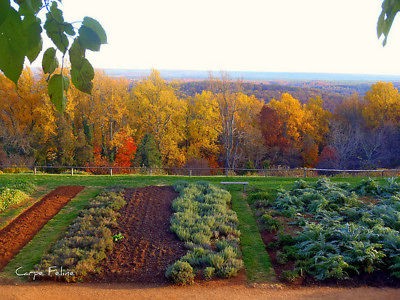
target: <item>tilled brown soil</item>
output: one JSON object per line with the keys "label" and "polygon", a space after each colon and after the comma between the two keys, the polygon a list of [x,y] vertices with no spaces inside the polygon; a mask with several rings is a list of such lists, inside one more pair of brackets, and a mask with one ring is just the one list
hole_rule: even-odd
{"label": "tilled brown soil", "polygon": [[25,211],[7,226],[0,231],[0,271],[4,268],[11,259],[27,244],[46,223],[50,220],[73,198],[81,191],[85,188],[84,187],[78,186],[61,186],[44,196],[43,199],[33,205]]}
{"label": "tilled brown soil", "polygon": [[167,267],[186,253],[184,245],[170,230],[170,219],[172,215],[171,202],[179,195],[170,187],[151,186],[147,187],[134,189],[127,189],[125,193],[125,198],[128,204],[120,211],[121,215],[118,221],[119,227],[115,232],[121,232],[125,238],[116,243],[112,252],[101,264],[102,273],[91,279],[94,281],[107,282],[130,282],[152,284],[161,284],[166,283],[165,272]]}

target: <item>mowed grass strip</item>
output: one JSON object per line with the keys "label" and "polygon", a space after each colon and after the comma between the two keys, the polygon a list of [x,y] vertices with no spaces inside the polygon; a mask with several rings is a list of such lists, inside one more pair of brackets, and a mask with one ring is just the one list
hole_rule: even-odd
{"label": "mowed grass strip", "polygon": [[[256,187],[265,190],[273,190],[277,188],[286,188],[300,178],[279,177],[245,176],[191,176],[157,175],[141,175],[137,174],[131,175],[75,175],[73,176],[65,174],[0,174],[0,186],[11,184],[23,180],[29,181],[40,187],[45,186],[51,190],[59,186],[61,181],[65,185],[98,186],[142,187],[153,185],[172,185],[177,181],[183,180],[188,182],[203,181],[208,181],[212,183],[218,184],[223,181],[249,181],[249,187]],[[367,177],[351,177],[347,178],[339,177],[333,177],[331,181],[340,182],[348,182],[354,185]],[[313,182],[319,178],[301,178],[302,179]],[[376,178],[379,183],[383,178]]]}
{"label": "mowed grass strip", "polygon": [[38,264],[43,256],[50,248],[62,235],[66,229],[78,215],[80,211],[86,207],[89,201],[100,193],[100,188],[88,187],[71,200],[65,207],[61,209],[59,213],[42,228],[35,236],[10,262],[4,269],[1,275],[3,278],[12,279],[25,279],[25,277],[21,278],[16,276],[15,271],[17,268],[22,267],[19,273],[32,271],[35,265]]}
{"label": "mowed grass strip", "polygon": [[241,233],[240,239],[241,243],[241,248],[246,271],[247,280],[251,283],[274,281],[275,279],[275,274],[268,254],[266,250],[253,214],[242,192],[235,187],[230,187],[229,190],[232,196],[232,209],[235,210],[239,220],[239,229]]}

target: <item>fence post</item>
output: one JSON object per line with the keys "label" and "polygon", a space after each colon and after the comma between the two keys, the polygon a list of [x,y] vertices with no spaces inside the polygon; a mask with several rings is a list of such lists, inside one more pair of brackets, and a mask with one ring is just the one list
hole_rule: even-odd
{"label": "fence post", "polygon": [[110,176],[114,175],[113,174],[113,170],[114,169],[110,168]]}
{"label": "fence post", "polygon": [[193,176],[192,175],[192,170],[189,170],[189,177]]}
{"label": "fence post", "polygon": [[37,173],[37,169],[35,165],[34,170],[34,175],[38,174]]}
{"label": "fence post", "polygon": [[74,169],[75,168],[71,167],[71,176],[75,175],[74,174]]}
{"label": "fence post", "polygon": [[308,169],[304,168],[304,178],[307,178],[307,170]]}

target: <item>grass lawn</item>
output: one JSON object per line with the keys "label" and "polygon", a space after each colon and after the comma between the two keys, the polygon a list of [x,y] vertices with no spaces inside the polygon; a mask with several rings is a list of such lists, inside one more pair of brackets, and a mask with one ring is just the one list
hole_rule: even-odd
{"label": "grass lawn", "polygon": [[[95,186],[99,187],[110,186],[139,187],[153,185],[170,185],[179,180],[194,181],[207,181],[218,184],[222,181],[248,181],[251,187],[257,187],[263,190],[268,190],[287,187],[299,178],[293,178],[250,176],[237,176],[233,177],[219,176],[179,176],[167,175],[163,176],[151,175],[116,175],[112,176],[108,175],[44,175],[22,174],[0,174],[0,186],[6,186],[15,184],[21,181],[29,181],[38,186],[45,186],[50,189],[63,185],[72,185]],[[348,182],[351,184],[356,184],[361,181],[362,177],[353,177],[347,178],[333,177],[331,181]],[[318,178],[300,178],[309,181],[314,181]],[[377,178],[378,182],[381,179]]]}

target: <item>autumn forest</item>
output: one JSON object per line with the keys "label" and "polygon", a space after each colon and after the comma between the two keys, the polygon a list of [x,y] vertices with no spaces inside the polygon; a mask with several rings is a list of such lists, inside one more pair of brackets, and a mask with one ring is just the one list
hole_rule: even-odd
{"label": "autumn forest", "polygon": [[174,168],[181,167],[204,168],[267,168],[279,166],[359,169],[370,168],[394,168],[400,166],[400,94],[392,83],[377,82],[363,95],[354,94],[336,102],[334,106],[328,105],[323,96],[317,96],[301,101],[289,93],[283,93],[273,99],[260,99],[243,87],[243,83],[230,80],[227,75],[209,79],[201,91],[188,95],[180,90],[180,82],[165,81],[156,70],[147,77],[135,83],[127,79],[110,77],[101,72],[96,73],[92,94],[85,94],[72,87],[68,90],[66,108],[63,113],[58,112],[50,101],[47,92],[46,76],[34,75],[31,70],[25,69],[16,88],[12,82],[0,74],[0,166],[22,165],[77,166],[154,167]]}

